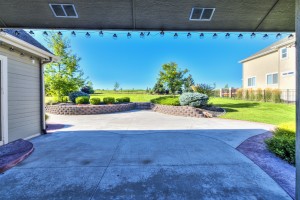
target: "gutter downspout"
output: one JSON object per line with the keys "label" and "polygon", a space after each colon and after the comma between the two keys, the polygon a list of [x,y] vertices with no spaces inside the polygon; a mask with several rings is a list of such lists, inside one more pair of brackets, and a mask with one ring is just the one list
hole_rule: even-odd
{"label": "gutter downspout", "polygon": [[47,134],[46,126],[45,115],[45,100],[44,95],[45,97],[44,79],[44,65],[52,62],[52,57],[50,57],[49,60],[42,61],[41,59],[40,64],[40,101],[41,117],[40,116],[41,122],[40,120],[41,126],[41,133],[43,134]]}

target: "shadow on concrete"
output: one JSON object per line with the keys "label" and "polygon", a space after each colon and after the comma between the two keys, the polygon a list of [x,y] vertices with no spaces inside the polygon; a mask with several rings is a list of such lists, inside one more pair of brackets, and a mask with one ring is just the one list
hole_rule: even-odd
{"label": "shadow on concrete", "polygon": [[267,131],[260,129],[204,129],[182,130],[157,130],[112,130],[58,131],[53,134],[44,135],[31,139],[35,149],[32,155],[16,167],[0,175],[0,181],[1,195],[3,199],[85,199],[199,199],[199,196],[203,199],[262,199],[279,200],[290,199],[289,195],[268,175],[244,155],[235,149],[248,138]]}

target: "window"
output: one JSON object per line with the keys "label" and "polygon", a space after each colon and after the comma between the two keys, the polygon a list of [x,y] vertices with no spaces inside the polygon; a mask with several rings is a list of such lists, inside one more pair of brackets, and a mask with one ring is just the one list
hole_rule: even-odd
{"label": "window", "polygon": [[274,73],[272,74],[267,74],[267,83],[268,85],[273,84],[278,84],[278,73]]}
{"label": "window", "polygon": [[283,71],[282,76],[286,77],[284,76],[290,76],[294,75],[294,72],[292,71],[288,71],[290,72],[284,72]]}
{"label": "window", "polygon": [[248,87],[254,87],[256,84],[256,77],[250,77],[252,78],[248,78]]}
{"label": "window", "polygon": [[287,48],[282,48],[281,51],[281,59],[286,59],[288,57],[288,53]]}

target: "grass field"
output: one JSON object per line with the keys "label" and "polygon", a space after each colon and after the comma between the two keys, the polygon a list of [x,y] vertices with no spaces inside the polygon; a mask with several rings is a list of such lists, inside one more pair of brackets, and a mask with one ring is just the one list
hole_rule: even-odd
{"label": "grass field", "polygon": [[[106,92],[94,94],[91,95],[91,98],[97,98],[97,97],[101,99],[101,101],[102,101],[104,97],[112,97],[116,98],[123,97],[129,97],[131,102],[150,102],[150,100],[163,96],[165,95],[155,95],[139,93],[138,94],[134,93],[118,93],[110,91],[108,92]],[[51,97],[45,97],[45,99],[46,103],[54,99]]]}
{"label": "grass field", "polygon": [[270,103],[238,100],[222,98],[213,98],[209,101],[216,105],[225,109],[227,113],[220,118],[241,120],[266,123],[271,124],[278,125],[282,123],[291,122],[295,122],[295,105],[291,105],[278,103]]}

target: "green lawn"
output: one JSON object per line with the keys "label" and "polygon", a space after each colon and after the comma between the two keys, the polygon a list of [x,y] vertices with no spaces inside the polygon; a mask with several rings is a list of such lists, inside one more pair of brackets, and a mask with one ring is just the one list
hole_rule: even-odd
{"label": "green lawn", "polygon": [[[101,99],[102,102],[103,100],[103,98],[106,97],[112,97],[116,98],[123,97],[129,97],[131,102],[150,102],[150,100],[163,96],[164,95],[159,95],[141,94],[123,93],[116,93],[109,91],[109,92],[101,94],[93,94],[92,93],[91,98],[97,98],[97,97]],[[45,97],[45,102],[48,102],[54,99],[51,97]]]}
{"label": "green lawn", "polygon": [[162,95],[158,95],[142,94],[135,94],[117,93],[105,93],[101,94],[93,94],[92,93],[91,98],[98,97],[102,100],[100,101],[102,101],[104,97],[112,97],[116,98],[123,97],[129,97],[131,102],[150,102],[150,100],[160,97]]}
{"label": "green lawn", "polygon": [[209,101],[217,106],[221,107],[225,109],[227,113],[220,118],[241,120],[259,122],[277,125],[288,122],[295,122],[295,105],[291,105],[278,103],[272,103],[258,102],[250,101],[238,100],[223,98],[213,98]]}

